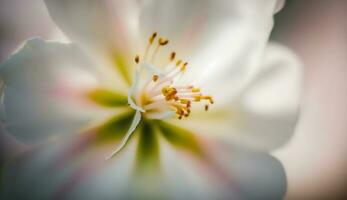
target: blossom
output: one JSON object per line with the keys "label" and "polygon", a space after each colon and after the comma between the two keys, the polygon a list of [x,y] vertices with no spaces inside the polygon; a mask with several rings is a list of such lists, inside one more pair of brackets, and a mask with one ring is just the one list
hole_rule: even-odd
{"label": "blossom", "polygon": [[186,1],[182,0],[118,1],[69,1],[45,0],[46,5],[52,18],[72,42],[68,44],[33,38],[1,65],[0,74],[4,83],[4,104],[6,112],[6,127],[10,133],[29,143],[50,139],[6,165],[4,196],[8,198],[25,197],[48,199],[56,198],[87,199],[223,199],[283,198],[285,190],[285,177],[282,167],[277,160],[265,153],[281,145],[288,140],[294,130],[298,111],[298,92],[300,80],[300,64],[290,50],[276,43],[267,43],[273,24],[273,15],[283,6],[283,1],[232,1],[220,0]]}

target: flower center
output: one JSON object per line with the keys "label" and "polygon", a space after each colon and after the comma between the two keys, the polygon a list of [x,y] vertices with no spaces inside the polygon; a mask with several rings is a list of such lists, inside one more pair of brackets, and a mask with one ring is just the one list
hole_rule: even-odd
{"label": "flower center", "polygon": [[130,107],[136,110],[134,118],[127,132],[119,145],[106,160],[111,158],[124,148],[133,132],[135,131],[143,115],[150,119],[165,119],[176,115],[179,120],[190,115],[193,102],[205,102],[205,109],[207,112],[209,105],[214,103],[213,98],[202,93],[199,88],[189,85],[180,84],[180,79],[184,74],[188,65],[188,63],[176,58],[176,52],[169,53],[167,63],[164,67],[159,68],[154,64],[158,53],[161,48],[168,45],[169,41],[161,37],[157,37],[157,33],[154,33],[150,36],[148,44],[143,57],[137,56],[135,57],[136,69],[133,83],[128,93],[128,103]]}
{"label": "flower center", "polygon": [[180,59],[176,58],[176,52],[172,52],[168,55],[167,62],[164,67],[159,68],[154,64],[157,55],[161,48],[168,45],[169,41],[161,37],[157,37],[157,33],[153,33],[150,37],[143,58],[138,55],[135,58],[135,63],[138,65],[135,73],[135,79],[132,87],[129,92],[128,99],[131,107],[146,114],[146,117],[150,119],[164,119],[175,115],[179,120],[190,115],[193,102],[204,102],[205,104],[204,108],[207,111],[210,105],[214,103],[213,98],[210,96],[203,94],[200,89],[191,85],[184,85],[180,83],[180,80],[186,71],[188,63]]}

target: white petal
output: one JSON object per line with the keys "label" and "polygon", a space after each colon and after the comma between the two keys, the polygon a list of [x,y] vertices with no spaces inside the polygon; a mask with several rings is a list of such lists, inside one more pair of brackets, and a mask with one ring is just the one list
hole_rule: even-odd
{"label": "white petal", "polygon": [[215,158],[220,161],[221,166],[225,166],[229,170],[231,178],[234,184],[238,186],[239,199],[259,199],[263,200],[270,199],[283,199],[287,189],[287,181],[284,169],[280,161],[266,153],[251,150],[237,145],[226,147],[220,144],[221,148],[215,152],[216,154]]}
{"label": "white petal", "polygon": [[189,1],[183,0],[153,0],[144,6],[141,13],[140,29],[146,37],[152,32],[156,31],[161,35],[168,38],[173,46],[178,55],[189,62],[188,69],[186,75],[188,79],[194,80],[194,84],[202,84],[209,81],[213,74],[218,73],[218,78],[229,77],[234,75],[241,81],[252,72],[251,68],[255,64],[266,43],[273,25],[273,14],[277,1],[273,0],[265,1],[239,0],[234,1],[224,0],[193,0]]}
{"label": "white petal", "polygon": [[239,140],[249,145],[263,149],[272,149],[278,147],[288,141],[294,133],[299,114],[299,110],[302,78],[302,64],[292,51],[278,44],[272,43],[266,48],[265,60],[262,65],[260,72],[246,89],[240,100],[239,108],[243,117],[241,125],[238,130],[240,131],[239,136]]}
{"label": "white petal", "polygon": [[87,57],[75,46],[50,42],[46,42],[40,39],[33,39],[26,42],[23,47],[0,66],[0,75],[5,84],[4,101],[6,116],[6,120],[5,125],[11,133],[24,139],[36,139],[54,133],[69,133],[73,130],[80,129],[82,124],[95,117],[97,113],[91,114],[92,108],[89,111],[85,97],[85,92],[94,87],[99,79]]}
{"label": "white petal", "polygon": [[265,59],[261,66],[261,70],[244,92],[244,99],[245,97],[244,105],[248,108],[258,113],[288,113],[297,110],[299,103],[303,69],[302,64],[293,52],[289,49],[277,43],[270,43],[267,47],[265,53]]}
{"label": "white petal", "polygon": [[62,30],[73,42],[77,42],[83,45],[86,45],[90,48],[100,48],[104,50],[124,49],[127,42],[132,41],[128,38],[132,38],[137,26],[137,10],[139,6],[137,1],[129,0],[114,1],[108,0],[90,1],[92,0],[76,0],[72,1],[68,0],[45,0],[46,5],[52,18]]}
{"label": "white petal", "polygon": [[45,3],[53,20],[67,36],[72,42],[77,43],[85,51],[89,53],[100,70],[104,73],[109,86],[114,88],[115,84],[118,90],[125,90],[131,83],[131,74],[129,74],[132,70],[133,52],[138,44],[137,40],[138,34],[138,18],[140,5],[141,1],[135,0],[81,0],[45,0]]}
{"label": "white petal", "polygon": [[279,12],[285,5],[286,0],[277,0],[277,2],[275,8],[275,13]]}
{"label": "white petal", "polygon": [[[103,162],[87,153],[83,155],[78,155],[59,166],[56,162],[66,147],[61,144],[48,145],[31,154],[9,163],[4,170],[4,184],[3,192],[5,199],[24,199],[22,198],[50,199],[59,197],[69,199],[166,199],[171,200],[190,199],[194,200],[223,199],[234,199],[238,200],[249,199],[282,199],[286,188],[286,179],[282,165],[275,159],[267,154],[252,151],[235,146],[227,148],[223,145],[213,146],[205,145],[204,149],[210,147],[214,149],[205,149],[213,159],[214,165],[210,162],[205,162],[178,151],[167,143],[161,142],[160,154],[161,158],[161,168],[154,173],[149,179],[141,180],[143,177],[133,172],[135,164],[134,159],[136,152],[136,142],[132,141],[124,151],[112,160]],[[138,181],[145,181],[141,188],[137,187]],[[161,180],[153,185],[152,179]]]}
{"label": "white petal", "polygon": [[[279,147],[289,140],[293,134],[295,129],[299,112],[300,97],[302,69],[301,63],[292,51],[278,44],[272,43],[266,48],[264,60],[261,64],[260,71],[237,98],[228,98],[226,93],[227,87],[218,88],[221,97],[227,98],[225,102],[218,106],[219,102],[216,100],[215,104],[211,106],[209,112],[195,114],[193,110],[190,119],[178,123],[198,132],[208,134],[212,137],[220,137],[232,143],[242,144],[251,148],[266,150],[270,150]],[[219,80],[223,83],[225,81]]]}

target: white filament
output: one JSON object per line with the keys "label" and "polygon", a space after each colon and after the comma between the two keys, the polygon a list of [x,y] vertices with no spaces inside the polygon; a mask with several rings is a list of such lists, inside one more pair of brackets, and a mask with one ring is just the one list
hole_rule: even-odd
{"label": "white filament", "polygon": [[131,125],[126,134],[123,138],[119,146],[113,151],[111,155],[105,158],[107,160],[111,159],[114,156],[123,149],[136,129],[141,119],[141,115],[140,111],[136,111],[135,115],[131,124]]}

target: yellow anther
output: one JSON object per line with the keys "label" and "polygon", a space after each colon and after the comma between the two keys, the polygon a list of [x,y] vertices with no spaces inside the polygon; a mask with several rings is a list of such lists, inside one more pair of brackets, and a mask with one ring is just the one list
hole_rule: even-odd
{"label": "yellow anther", "polygon": [[169,40],[161,38],[159,38],[158,43],[159,45],[163,46],[168,44]]}
{"label": "yellow anther", "polygon": [[149,43],[152,44],[155,39],[157,35],[157,34],[158,33],[154,32],[149,39]]}
{"label": "yellow anther", "polygon": [[199,102],[200,102],[201,98],[201,96],[195,96],[194,99],[194,101]]}
{"label": "yellow anther", "polygon": [[212,105],[214,102],[213,98],[210,96],[206,96],[203,98],[209,100],[209,101]]}
{"label": "yellow anther", "polygon": [[198,88],[192,88],[192,92],[195,93],[200,92],[200,89]]}
{"label": "yellow anther", "polygon": [[162,88],[162,92],[164,96],[165,96],[174,90],[173,89],[173,88],[169,86],[166,86]]}
{"label": "yellow anther", "polygon": [[181,69],[181,71],[185,71],[188,64],[186,61],[182,66]]}
{"label": "yellow anther", "polygon": [[190,114],[190,110],[188,110],[189,112],[188,112],[183,116],[188,117],[189,117]]}
{"label": "yellow anther", "polygon": [[170,55],[170,61],[173,61],[175,59],[176,53],[174,52],[173,51]]}
{"label": "yellow anther", "polygon": [[190,101],[187,99],[180,99],[180,103],[183,104],[188,104],[186,105],[190,104]]}
{"label": "yellow anther", "polygon": [[[167,109],[168,107],[175,112],[178,119],[181,119],[185,117],[189,117],[191,113],[191,107],[194,102],[203,102],[204,110],[208,111],[210,106],[214,103],[213,98],[200,93],[200,88],[197,88],[192,85],[176,85],[176,78],[183,74],[188,66],[188,62],[178,59],[175,51],[172,51],[168,56],[169,61],[167,67],[171,69],[164,73],[164,79],[160,81],[157,81],[162,78],[157,74],[152,74],[152,81],[146,89],[148,89],[146,99],[143,103],[148,110],[156,110],[153,112],[160,112]],[[161,48],[169,43],[169,40],[162,37],[155,32],[149,37],[149,42],[144,53],[143,58],[136,54],[135,59],[136,64],[139,64],[141,62],[145,62],[149,64],[153,64]],[[151,49],[154,42],[158,42],[154,49]],[[171,82],[167,85],[162,86],[163,83],[169,81]],[[155,98],[159,95],[161,95],[160,98]]]}
{"label": "yellow anther", "polygon": [[182,61],[183,60],[178,60],[176,63],[177,68],[179,65],[181,65]]}
{"label": "yellow anther", "polygon": [[181,117],[184,113],[184,112],[181,108],[177,108],[176,114],[180,115]]}
{"label": "yellow anther", "polygon": [[138,64],[140,62],[140,58],[139,55],[136,55],[134,61],[135,59],[135,63]]}
{"label": "yellow anther", "polygon": [[214,102],[213,98],[210,96],[199,96],[200,99],[208,100],[210,104],[213,104]]}
{"label": "yellow anther", "polygon": [[166,97],[164,98],[168,101],[173,99],[176,100],[176,98],[177,90],[175,88],[168,86],[166,86],[162,88],[162,94]]}
{"label": "yellow anther", "polygon": [[153,75],[152,78],[152,79],[155,83],[159,78],[159,76],[157,75]]}

